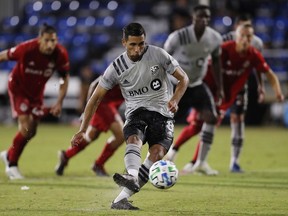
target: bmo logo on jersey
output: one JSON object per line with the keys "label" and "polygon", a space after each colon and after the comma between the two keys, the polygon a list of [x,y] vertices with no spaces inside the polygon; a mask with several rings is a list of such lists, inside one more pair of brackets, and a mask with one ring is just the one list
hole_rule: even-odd
{"label": "bmo logo on jersey", "polygon": [[162,83],[161,83],[160,79],[156,79],[152,80],[152,82],[150,84],[151,89],[155,91],[157,91],[162,87]]}
{"label": "bmo logo on jersey", "polygon": [[[131,97],[132,96],[142,95],[148,92],[149,90],[150,89],[146,86],[144,87],[137,89],[139,90],[128,91],[128,93]],[[157,91],[162,87],[162,83],[161,83],[160,79],[156,79],[152,80],[150,84],[150,88],[155,91]]]}

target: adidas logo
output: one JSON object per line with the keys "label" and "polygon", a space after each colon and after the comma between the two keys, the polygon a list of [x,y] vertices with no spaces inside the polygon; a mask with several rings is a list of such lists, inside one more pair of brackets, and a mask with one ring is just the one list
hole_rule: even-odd
{"label": "adidas logo", "polygon": [[127,82],[126,78],[123,83],[124,84],[130,84],[128,80]]}

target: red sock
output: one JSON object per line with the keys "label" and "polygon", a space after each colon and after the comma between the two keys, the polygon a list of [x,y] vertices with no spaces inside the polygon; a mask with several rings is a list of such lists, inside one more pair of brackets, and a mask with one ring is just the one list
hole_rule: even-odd
{"label": "red sock", "polygon": [[194,164],[197,160],[200,147],[201,142],[200,139],[197,145],[195,150],[194,155],[191,162]]}
{"label": "red sock", "polygon": [[201,121],[195,121],[194,124],[189,124],[188,126],[184,127],[176,141],[174,146],[173,149],[177,150],[188,140],[192,137],[198,134],[201,130],[203,122]]}
{"label": "red sock", "polygon": [[116,150],[117,149],[112,149],[111,146],[111,144],[107,143],[106,144],[100,155],[95,162],[95,164],[100,165],[104,165],[105,162],[113,155]]}
{"label": "red sock", "polygon": [[18,162],[19,159],[22,153],[25,146],[28,142],[28,141],[19,131],[14,138],[12,146],[9,148],[8,153],[9,166],[17,166]]}
{"label": "red sock", "polygon": [[84,150],[89,143],[85,140],[83,140],[79,145],[75,146],[73,146],[67,149],[65,153],[66,158],[69,159],[76,155],[77,154],[81,151]]}

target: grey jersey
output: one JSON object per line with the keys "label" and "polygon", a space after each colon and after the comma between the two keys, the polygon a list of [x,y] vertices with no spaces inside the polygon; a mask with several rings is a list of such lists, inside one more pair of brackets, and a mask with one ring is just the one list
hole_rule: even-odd
{"label": "grey jersey", "polygon": [[136,62],[131,61],[127,55],[127,51],[123,53],[114,60],[105,71],[99,85],[108,90],[113,88],[117,84],[119,84],[123,96],[125,100],[126,108],[125,115],[128,119],[129,114],[140,107],[146,108],[148,110],[158,112],[167,117],[173,117],[173,113],[168,110],[167,104],[173,93],[173,87],[168,78],[168,74],[173,74],[179,65],[177,61],[167,53],[164,49],[149,45],[146,49],[141,59]]}
{"label": "grey jersey", "polygon": [[[262,52],[263,48],[263,43],[262,39],[255,35],[254,35],[251,42],[251,45],[261,52]],[[235,40],[236,36],[235,31],[230,31],[232,32],[228,32],[228,33],[223,35],[222,37],[224,42],[226,41]]]}
{"label": "grey jersey", "polygon": [[168,53],[172,54],[174,58],[178,61],[180,65],[187,74],[189,78],[189,87],[193,87],[201,84],[203,79],[206,74],[208,65],[208,61],[211,54],[216,55],[220,55],[220,48],[222,43],[222,39],[221,35],[210,27],[206,27],[205,31],[200,40],[198,41],[195,34],[194,29],[194,25],[189,25],[189,26],[182,28],[171,33],[165,43],[164,48]]}

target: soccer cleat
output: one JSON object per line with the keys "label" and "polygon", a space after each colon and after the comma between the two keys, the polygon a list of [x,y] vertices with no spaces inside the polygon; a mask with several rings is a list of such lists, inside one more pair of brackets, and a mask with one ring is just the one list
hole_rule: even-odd
{"label": "soccer cleat", "polygon": [[241,168],[239,164],[235,163],[234,162],[230,168],[230,172],[235,173],[243,173],[244,172]]}
{"label": "soccer cleat", "polygon": [[193,168],[194,172],[198,172],[202,173],[206,175],[217,175],[220,173],[216,170],[213,170],[209,165],[208,163],[204,161],[205,162],[196,161],[196,162],[193,166]]}
{"label": "soccer cleat", "polygon": [[6,150],[4,152],[3,150],[0,154],[0,157],[3,162],[5,166],[5,171],[9,169],[9,167],[8,154]]}
{"label": "soccer cleat", "polygon": [[181,175],[184,175],[193,173],[193,168],[192,170],[193,166],[193,163],[190,162],[186,164],[180,172]]}
{"label": "soccer cleat", "polygon": [[114,182],[120,186],[121,186],[125,187],[134,192],[139,192],[140,188],[138,181],[135,177],[129,174],[125,174],[121,175],[122,174],[115,173],[113,176],[113,178]]}
{"label": "soccer cleat", "polygon": [[193,165],[191,162],[185,165],[182,171],[182,174],[191,174],[197,172],[207,175],[217,175],[220,173],[216,170],[213,170],[209,165],[207,162],[195,161],[197,162]]}
{"label": "soccer cleat", "polygon": [[173,147],[171,147],[165,157],[165,159],[173,162],[175,160],[177,152],[174,148],[173,150]]}
{"label": "soccer cleat", "polygon": [[6,170],[6,174],[10,179],[11,180],[24,179],[24,178],[21,174],[17,166],[12,166],[7,169]]}
{"label": "soccer cleat", "polygon": [[114,200],[111,205],[111,209],[124,210],[139,210],[139,208],[132,205],[130,201],[127,200],[127,198],[125,198],[121,200],[116,203],[114,203]]}
{"label": "soccer cleat", "polygon": [[58,176],[62,176],[64,172],[65,167],[68,165],[68,160],[66,156],[65,155],[65,151],[61,150],[62,151],[58,151],[58,155],[59,161],[55,168],[55,171]]}
{"label": "soccer cleat", "polygon": [[93,171],[97,176],[102,177],[108,177],[109,175],[106,171],[103,165],[100,165],[94,164],[92,168]]}

